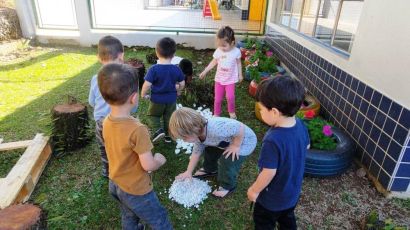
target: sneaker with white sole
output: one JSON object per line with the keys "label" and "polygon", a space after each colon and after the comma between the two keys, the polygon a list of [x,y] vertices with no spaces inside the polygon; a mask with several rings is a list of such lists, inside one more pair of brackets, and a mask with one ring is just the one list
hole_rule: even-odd
{"label": "sneaker with white sole", "polygon": [[163,129],[161,128],[159,129],[154,133],[152,137],[152,141],[153,143],[156,142],[164,137],[165,137],[165,133]]}
{"label": "sneaker with white sole", "polygon": [[167,143],[171,143],[172,142],[172,138],[169,136],[165,136],[164,141]]}

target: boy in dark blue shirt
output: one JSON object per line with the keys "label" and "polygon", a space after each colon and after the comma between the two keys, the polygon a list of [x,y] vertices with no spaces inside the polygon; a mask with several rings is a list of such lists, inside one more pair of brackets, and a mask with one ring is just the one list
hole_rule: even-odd
{"label": "boy in dark blue shirt", "polygon": [[271,126],[263,140],[258,165],[260,171],[256,180],[248,190],[247,196],[250,201],[255,202],[253,217],[255,225],[255,229],[274,229],[277,221],[279,224],[279,229],[295,229],[297,228],[294,210],[299,198],[303,179],[305,159],[306,154],[310,141],[307,130],[302,121],[294,117],[299,109],[304,99],[305,90],[303,86],[297,79],[287,76],[281,76],[275,78],[263,81],[258,88],[256,96],[259,104],[260,102],[262,119]]}
{"label": "boy in dark blue shirt", "polygon": [[[155,131],[152,137],[152,142],[156,142],[161,138],[165,136],[165,142],[171,142],[171,139],[168,134],[168,124],[172,113],[176,110],[177,90],[180,92],[185,87],[184,75],[179,67],[171,63],[171,61],[176,51],[176,44],[174,40],[168,37],[166,37],[159,40],[156,45],[156,54],[158,58],[158,62],[149,69],[144,79],[145,79],[141,92],[141,97],[146,98],[150,98],[150,103],[148,111],[148,115],[151,129]],[[161,118],[163,118],[163,128],[161,128]],[[149,89],[151,89],[151,95],[148,94]]]}

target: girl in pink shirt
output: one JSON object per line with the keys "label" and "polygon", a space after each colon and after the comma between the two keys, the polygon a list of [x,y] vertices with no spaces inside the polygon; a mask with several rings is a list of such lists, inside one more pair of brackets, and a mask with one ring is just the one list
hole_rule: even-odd
{"label": "girl in pink shirt", "polygon": [[230,118],[236,119],[235,106],[235,83],[242,81],[243,77],[242,75],[241,56],[241,52],[235,45],[235,40],[234,31],[229,26],[225,26],[220,28],[216,35],[217,48],[213,55],[213,59],[199,76],[202,80],[206,75],[207,73],[217,65],[217,69],[215,77],[214,95],[214,116],[220,116],[221,112],[221,105],[223,101],[225,93],[226,91],[226,96]]}

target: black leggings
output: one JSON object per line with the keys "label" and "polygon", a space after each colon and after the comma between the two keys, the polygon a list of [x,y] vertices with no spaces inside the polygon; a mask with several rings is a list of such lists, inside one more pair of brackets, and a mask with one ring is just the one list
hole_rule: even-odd
{"label": "black leggings", "polygon": [[253,217],[255,225],[255,230],[266,230],[270,229],[274,230],[277,222],[278,222],[280,230],[284,229],[288,230],[292,230],[297,229],[296,220],[294,212],[295,207],[288,209],[280,211],[271,211],[263,207],[263,206],[256,202],[254,208]]}

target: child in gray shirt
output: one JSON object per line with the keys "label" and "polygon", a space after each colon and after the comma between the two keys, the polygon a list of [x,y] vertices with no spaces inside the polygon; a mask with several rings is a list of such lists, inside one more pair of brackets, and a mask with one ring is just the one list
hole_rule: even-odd
{"label": "child in gray shirt", "polygon": [[173,112],[170,119],[169,128],[172,137],[182,139],[186,142],[194,143],[193,151],[186,171],[178,175],[175,179],[188,179],[192,178],[192,174],[201,157],[204,152],[204,160],[203,167],[197,170],[193,177],[199,178],[203,178],[217,175],[217,180],[220,187],[211,193],[217,197],[222,198],[233,192],[236,187],[238,174],[242,164],[247,157],[252,153],[256,146],[257,140],[255,133],[246,125],[234,119],[218,117],[213,117],[209,119],[205,119],[195,110],[188,108],[182,108]]}

